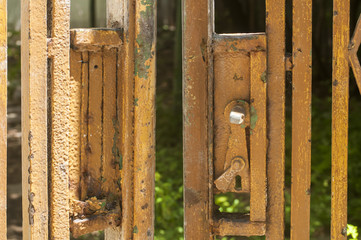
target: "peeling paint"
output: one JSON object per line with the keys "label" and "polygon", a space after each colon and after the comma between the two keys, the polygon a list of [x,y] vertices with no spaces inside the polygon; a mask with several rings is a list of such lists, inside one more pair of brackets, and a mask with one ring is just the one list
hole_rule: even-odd
{"label": "peeling paint", "polygon": [[29,192],[28,196],[29,204],[28,210],[29,216],[29,223],[30,225],[34,225],[34,215],[36,211],[35,212],[35,208],[33,204],[34,199],[35,195],[33,192]]}

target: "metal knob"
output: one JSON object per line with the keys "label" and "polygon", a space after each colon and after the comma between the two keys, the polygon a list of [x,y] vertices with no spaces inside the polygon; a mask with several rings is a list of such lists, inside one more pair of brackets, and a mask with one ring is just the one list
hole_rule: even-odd
{"label": "metal knob", "polygon": [[239,125],[243,123],[245,119],[246,115],[245,109],[241,106],[237,105],[233,107],[230,113],[230,123]]}

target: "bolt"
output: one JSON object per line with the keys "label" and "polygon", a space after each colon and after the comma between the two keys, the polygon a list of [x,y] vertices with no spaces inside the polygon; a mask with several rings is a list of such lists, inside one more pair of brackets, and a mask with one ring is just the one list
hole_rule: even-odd
{"label": "bolt", "polygon": [[245,109],[242,107],[238,105],[234,106],[230,113],[230,123],[239,125],[243,123],[245,118]]}
{"label": "bolt", "polygon": [[240,171],[241,170],[245,167],[245,162],[243,158],[237,157],[233,159],[232,166],[233,169],[236,170]]}

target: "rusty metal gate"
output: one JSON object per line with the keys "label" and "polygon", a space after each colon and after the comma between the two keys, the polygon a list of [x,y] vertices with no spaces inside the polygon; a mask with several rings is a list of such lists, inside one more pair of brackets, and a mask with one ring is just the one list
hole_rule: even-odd
{"label": "rusty metal gate", "polygon": [[[291,197],[291,239],[309,239],[310,221],[311,147],[312,22],[312,0],[293,0],[293,47],[291,57],[286,57],[286,24],[285,20],[286,0],[266,0],[266,32],[260,33],[218,34],[214,28],[214,0],[183,0],[183,27],[184,139],[185,235],[186,239],[213,239],[217,236],[266,236],[266,240],[284,240],[285,110],[285,81],[286,71],[292,72],[292,174]],[[361,41],[361,21],[359,21],[352,42],[349,37],[350,0],[334,0],[333,23],[332,160],[332,204],[331,239],[346,239],[347,211],[348,84],[349,78],[349,63],[351,63],[360,89],[361,85],[361,69],[356,55]],[[236,193],[247,196],[249,200],[250,211],[245,214],[220,212],[215,204],[215,196],[224,193]]]}
{"label": "rusty metal gate", "polygon": [[[107,29],[70,29],[70,0],[22,0],[22,124],[23,216],[23,239],[70,239],[70,233],[75,237],[95,231],[105,230],[105,239],[153,239],[154,231],[154,182],[155,160],[154,156],[155,96],[155,1],[115,0],[107,0]],[[6,239],[6,23],[6,0],[0,0],[0,40],[1,44],[0,101],[0,239]]]}
{"label": "rusty metal gate", "polygon": [[[70,232],[75,237],[97,230],[105,230],[105,239],[154,239],[154,201],[155,141],[154,136],[155,114],[155,0],[107,0],[107,29],[70,29],[70,0],[22,0],[22,97],[23,239],[70,239]],[[266,33],[217,34],[214,29],[214,0],[183,0],[184,136],[185,236],[187,240],[213,239],[218,236],[264,236],[271,240],[284,240],[285,100],[285,71],[293,72],[292,178],[291,225],[291,239],[309,239],[310,221],[311,146],[312,20],[312,0],[293,0],[293,46],[292,57],[285,57],[285,0],[266,0]],[[332,208],[331,239],[346,239],[347,211],[347,140],[349,66],[353,69],[358,86],[361,90],[361,68],[356,54],[361,43],[361,16],[350,41],[350,0],[334,0],[333,23],[332,168]],[[6,0],[0,0],[0,239],[6,239],[6,147],[7,55]],[[249,197],[250,209],[248,213],[222,213],[215,207],[214,196],[223,193],[238,193]]]}

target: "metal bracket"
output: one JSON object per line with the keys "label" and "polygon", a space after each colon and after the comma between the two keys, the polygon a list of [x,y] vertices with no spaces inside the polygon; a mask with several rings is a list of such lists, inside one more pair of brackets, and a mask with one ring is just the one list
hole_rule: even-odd
{"label": "metal bracket", "polygon": [[359,60],[357,56],[357,53],[359,49],[361,42],[361,14],[360,16],[356,25],[356,26],[353,37],[352,38],[349,45],[349,60],[354,73],[354,75],[361,95],[361,68]]}
{"label": "metal bracket", "polygon": [[[246,135],[246,127],[249,127],[250,123],[250,108],[248,102],[241,100],[233,101],[226,106],[224,116],[229,123],[230,129],[231,129],[229,138],[225,164],[224,166],[225,172],[215,180],[215,184],[218,190],[222,192],[236,192],[238,193],[250,191],[250,179],[248,145]],[[238,186],[236,179],[237,175],[241,178],[240,180],[241,186]]]}

